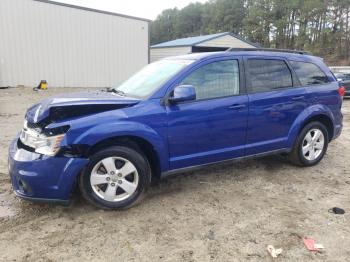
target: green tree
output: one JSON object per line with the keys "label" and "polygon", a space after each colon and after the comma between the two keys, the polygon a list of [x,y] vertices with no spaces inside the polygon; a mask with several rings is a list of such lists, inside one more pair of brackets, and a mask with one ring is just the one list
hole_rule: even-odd
{"label": "green tree", "polygon": [[176,9],[168,9],[163,11],[151,25],[151,40],[152,44],[179,38],[204,34],[209,34],[227,31],[243,36],[266,47],[295,49],[306,50],[323,57],[330,63],[349,63],[350,57],[350,0],[225,0],[210,0],[204,4],[198,3],[191,4],[180,10]]}

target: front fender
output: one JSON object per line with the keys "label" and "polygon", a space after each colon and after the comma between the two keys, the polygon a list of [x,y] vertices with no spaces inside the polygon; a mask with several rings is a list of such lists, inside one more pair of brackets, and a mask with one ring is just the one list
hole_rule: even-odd
{"label": "front fender", "polygon": [[119,122],[104,123],[93,127],[87,130],[76,138],[73,142],[73,144],[82,144],[92,146],[106,139],[123,136],[132,136],[136,137],[141,138],[149,142],[154,148],[159,158],[161,171],[164,171],[168,169],[168,152],[166,144],[162,136],[150,127],[144,124],[138,122],[126,121],[117,121]]}
{"label": "front fender", "polygon": [[291,127],[289,131],[287,144],[289,148],[292,148],[297,137],[302,128],[312,117],[319,116],[324,116],[328,117],[331,121],[334,129],[334,116],[331,110],[326,106],[319,104],[315,105],[313,105],[307,108],[301,112],[295,120]]}

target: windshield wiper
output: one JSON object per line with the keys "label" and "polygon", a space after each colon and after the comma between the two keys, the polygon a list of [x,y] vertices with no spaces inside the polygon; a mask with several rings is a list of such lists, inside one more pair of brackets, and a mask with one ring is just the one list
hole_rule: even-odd
{"label": "windshield wiper", "polygon": [[107,88],[107,90],[105,91],[115,93],[121,96],[126,96],[126,93],[120,90],[119,90],[112,88]]}

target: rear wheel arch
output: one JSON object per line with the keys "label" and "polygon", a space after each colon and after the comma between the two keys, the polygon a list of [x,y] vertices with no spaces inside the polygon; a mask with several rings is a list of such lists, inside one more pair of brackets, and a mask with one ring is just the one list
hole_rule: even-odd
{"label": "rear wheel arch", "polygon": [[322,160],[327,150],[329,141],[327,127],[321,122],[316,120],[307,123],[300,131],[295,142],[291,151],[287,156],[290,161],[295,165],[304,167],[309,166],[315,165]]}
{"label": "rear wheel arch", "polygon": [[312,122],[319,122],[323,124],[327,129],[328,135],[328,140],[331,141],[333,137],[334,133],[334,126],[333,122],[330,117],[324,114],[317,114],[319,115],[315,115],[309,118],[300,126],[298,134],[299,133],[300,133],[306,125],[307,125]]}

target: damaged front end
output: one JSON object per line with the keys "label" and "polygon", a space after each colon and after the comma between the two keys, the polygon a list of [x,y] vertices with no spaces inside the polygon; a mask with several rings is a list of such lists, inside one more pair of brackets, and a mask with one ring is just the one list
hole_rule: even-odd
{"label": "damaged front end", "polygon": [[46,127],[40,128],[42,127],[37,126],[33,128],[28,127],[28,123],[25,119],[24,126],[20,134],[18,142],[18,146],[26,149],[33,152],[40,154],[51,156],[55,156],[58,151],[59,151],[61,142],[64,138],[65,134],[70,128],[69,126],[64,126],[54,129],[48,130],[44,128]]}
{"label": "damaged front end", "polygon": [[61,155],[74,156],[83,156],[86,151],[86,146],[82,145],[66,145],[63,149],[60,146],[71,126],[66,124],[61,126],[57,126],[50,128],[51,124],[62,121],[73,120],[77,118],[132,106],[138,103],[138,99],[123,97],[104,92],[88,92],[86,93],[77,93],[62,97],[57,97],[46,99],[30,108],[28,110],[25,117],[24,126],[20,134],[18,142],[18,146],[32,152],[49,156]]}
{"label": "damaged front end", "polygon": [[114,120],[126,115],[120,109],[135,105],[140,101],[132,98],[122,97],[104,92],[90,92],[88,93],[79,93],[46,99],[30,108],[27,111],[23,127],[18,137],[13,140],[9,149],[9,172],[15,194],[22,198],[34,201],[68,203],[78,175],[88,162],[87,152],[90,146],[75,143],[77,138],[99,123]]}

